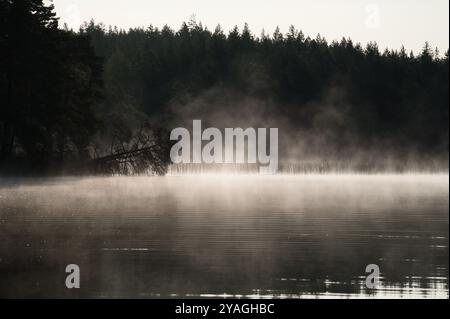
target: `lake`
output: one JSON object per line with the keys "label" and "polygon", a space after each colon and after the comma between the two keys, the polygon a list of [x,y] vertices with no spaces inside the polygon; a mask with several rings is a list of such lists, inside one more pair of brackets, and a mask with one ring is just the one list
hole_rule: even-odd
{"label": "lake", "polygon": [[[192,176],[16,179],[0,178],[0,297],[49,298],[198,298],[366,298],[449,298],[449,175],[411,175],[378,175]],[[81,273],[81,288],[69,290],[65,285],[67,264],[79,265]],[[365,284],[366,268],[370,264],[378,264],[381,274],[378,289],[368,289]]]}

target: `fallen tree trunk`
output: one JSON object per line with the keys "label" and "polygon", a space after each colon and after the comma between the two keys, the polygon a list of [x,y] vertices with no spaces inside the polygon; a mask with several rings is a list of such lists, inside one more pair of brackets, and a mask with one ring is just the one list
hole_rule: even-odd
{"label": "fallen tree trunk", "polygon": [[128,175],[148,174],[165,175],[167,172],[168,163],[166,163],[160,155],[161,149],[158,145],[154,145],[123,152],[93,159],[90,164],[94,174]]}

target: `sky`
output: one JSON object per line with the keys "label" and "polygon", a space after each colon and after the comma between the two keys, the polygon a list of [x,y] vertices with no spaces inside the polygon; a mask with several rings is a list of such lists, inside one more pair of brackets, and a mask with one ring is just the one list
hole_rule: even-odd
{"label": "sky", "polygon": [[241,27],[247,22],[254,34],[260,35],[262,30],[272,34],[278,25],[284,34],[291,24],[313,38],[319,33],[329,41],[349,37],[355,42],[365,44],[371,41],[376,41],[381,49],[388,48],[399,49],[402,45],[416,53],[420,51],[426,41],[443,52],[449,48],[449,0],[276,0],[228,0],[224,1],[202,0],[53,0],[58,15],[61,19],[61,23],[67,23],[69,27],[76,29],[85,21],[93,19],[97,22],[102,22],[107,26],[111,25],[126,29],[133,27],[146,27],[150,25],[161,27],[167,24],[177,30],[183,21],[187,21],[193,16],[210,30],[214,30],[219,23],[226,32],[236,25]]}

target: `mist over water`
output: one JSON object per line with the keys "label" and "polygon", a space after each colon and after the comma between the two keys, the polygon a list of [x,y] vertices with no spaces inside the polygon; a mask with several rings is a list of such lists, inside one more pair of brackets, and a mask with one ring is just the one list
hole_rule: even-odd
{"label": "mist over water", "polygon": [[[342,175],[254,176],[209,175],[203,176],[24,179],[0,179],[0,297],[132,297],[143,298],[166,297],[274,297],[283,298],[334,297],[353,298],[366,297],[423,298],[448,297],[448,249],[449,193],[448,174],[364,175]],[[69,290],[65,287],[65,266],[74,263],[81,267],[81,289]],[[378,264],[381,271],[381,282],[378,290],[368,290],[365,285],[365,269],[368,264]]]}
{"label": "mist over water", "polygon": [[[363,108],[351,102],[349,98],[350,92],[348,88],[335,84],[326,88],[317,101],[312,101],[301,106],[278,102],[270,95],[263,98],[241,93],[237,90],[221,86],[214,87],[195,95],[179,96],[170,103],[171,119],[168,124],[169,128],[184,127],[192,133],[194,120],[202,120],[202,130],[210,127],[217,128],[224,132],[225,128],[278,128],[279,168],[282,173],[296,174],[327,173],[408,173],[413,172],[448,173],[448,138],[437,138],[432,142],[440,145],[436,150],[429,152],[423,151],[417,141],[411,138],[411,134],[397,127],[393,136],[391,131],[382,132],[371,137],[363,134],[361,130],[370,129],[372,120],[365,124],[359,123],[355,109]],[[196,174],[200,172],[217,170],[217,167],[193,165],[172,167],[178,174]],[[250,73],[246,80],[253,86],[264,87],[271,79]],[[245,150],[236,150],[236,154],[243,152],[245,157],[250,146],[246,137]],[[243,167],[232,170],[242,172]],[[253,168],[249,168],[247,173],[253,173]],[[418,127],[417,132],[422,132]],[[203,146],[208,142],[204,141]]]}

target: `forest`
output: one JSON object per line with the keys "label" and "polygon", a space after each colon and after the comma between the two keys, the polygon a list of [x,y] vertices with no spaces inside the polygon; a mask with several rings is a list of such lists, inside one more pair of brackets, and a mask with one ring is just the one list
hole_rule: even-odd
{"label": "forest", "polygon": [[254,34],[247,24],[225,32],[219,25],[211,31],[193,18],[175,30],[167,26],[161,28],[150,26],[124,30],[91,21],[85,23],[76,31],[59,24],[53,5],[46,5],[40,0],[0,0],[0,174],[67,174],[71,173],[106,174],[112,173],[133,174],[151,171],[162,176],[168,171],[170,146],[169,133],[172,128],[199,119],[214,127],[280,127],[280,163],[285,170],[321,163],[322,168],[347,166],[355,170],[448,170],[449,75],[448,70],[448,51],[440,52],[426,42],[419,54],[408,53],[404,47],[382,50],[373,41],[364,47],[348,38],[329,42],[319,34],[311,39],[292,26],[285,35],[278,29],[272,34]]}

